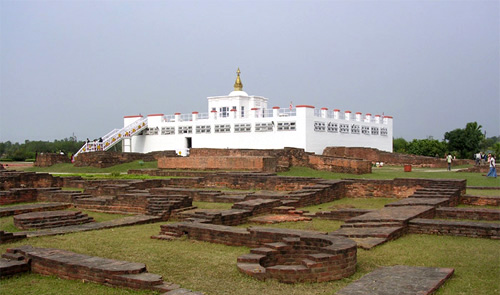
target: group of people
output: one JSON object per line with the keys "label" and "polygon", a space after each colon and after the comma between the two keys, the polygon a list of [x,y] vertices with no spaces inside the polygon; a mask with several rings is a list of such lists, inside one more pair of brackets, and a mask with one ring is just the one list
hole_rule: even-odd
{"label": "group of people", "polygon": [[487,156],[485,153],[481,152],[479,152],[474,155],[475,165],[477,166],[481,166],[479,165],[484,164],[487,162],[487,158],[492,154],[490,154]]}
{"label": "group of people", "polygon": [[[478,153],[474,155],[476,162],[476,164],[478,167],[481,163],[481,161],[485,161],[488,163],[489,167],[490,168],[488,174],[485,176],[490,177],[497,177],[495,156],[490,153],[487,156],[481,152],[478,152]],[[446,157],[446,161],[448,165],[448,171],[451,171],[451,166],[452,162],[455,158],[449,153]]]}

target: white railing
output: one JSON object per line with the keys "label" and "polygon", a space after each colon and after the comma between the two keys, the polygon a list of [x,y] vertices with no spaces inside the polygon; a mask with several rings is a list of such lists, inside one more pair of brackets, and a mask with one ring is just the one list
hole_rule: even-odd
{"label": "white railing", "polygon": [[118,143],[124,138],[128,138],[138,133],[143,130],[147,127],[147,117],[142,117],[125,127],[121,129],[115,129],[108,133],[102,137],[97,141],[90,142],[86,142],[74,156],[75,157],[79,154],[85,152],[105,151],[109,149],[113,146]]}

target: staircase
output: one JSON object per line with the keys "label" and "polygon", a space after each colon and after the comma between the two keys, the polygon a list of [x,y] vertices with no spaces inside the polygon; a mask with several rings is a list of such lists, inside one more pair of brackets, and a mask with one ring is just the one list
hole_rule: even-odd
{"label": "staircase", "polygon": [[115,129],[110,132],[102,137],[102,141],[96,142],[86,142],[74,156],[77,157],[80,153],[100,151],[104,151],[108,150],[115,145],[125,138],[129,138],[147,128],[147,117],[143,117],[123,128],[119,129]]}

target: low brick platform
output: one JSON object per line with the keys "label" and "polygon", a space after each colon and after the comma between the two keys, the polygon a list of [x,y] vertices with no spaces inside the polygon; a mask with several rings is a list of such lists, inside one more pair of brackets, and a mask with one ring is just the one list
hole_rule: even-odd
{"label": "low brick platform", "polygon": [[360,216],[354,217],[346,221],[346,223],[354,223],[379,222],[396,222],[402,225],[407,224],[409,220],[415,218],[433,216],[434,214],[434,207],[428,206],[401,206],[399,207],[386,207],[379,210],[373,211]]}
{"label": "low brick platform", "polygon": [[454,273],[454,269],[446,268],[415,267],[411,266],[403,266],[381,267],[366,275],[337,292],[336,295],[411,295],[426,295],[431,294],[439,288]]}
{"label": "low brick platform", "polygon": [[17,241],[23,239],[27,237],[27,235],[22,233],[14,233],[6,232],[2,230],[1,232],[0,230],[0,244]]}
{"label": "low brick platform", "polygon": [[460,200],[460,203],[463,204],[470,205],[483,206],[487,205],[492,206],[500,206],[500,196],[479,196],[467,195],[463,195]]}
{"label": "low brick platform", "polygon": [[281,242],[269,243],[264,244],[262,247],[251,249],[251,253],[238,257],[237,267],[242,272],[260,280],[275,279],[284,283],[313,282],[322,282],[341,279],[350,276],[355,273],[356,263],[356,243],[351,240],[341,237],[335,237],[320,235],[303,235],[299,237],[295,237],[283,238]]}
{"label": "low brick platform", "polygon": [[7,253],[1,256],[12,261],[20,260],[19,258],[29,263],[30,271],[44,275],[55,275],[60,278],[78,280],[89,281],[106,285],[136,289],[144,289],[162,292],[167,292],[179,289],[178,285],[164,282],[160,275],[153,274],[146,272],[146,264],[115,260],[85,255],[59,249],[47,248],[35,248],[28,245],[15,248],[7,249]]}
{"label": "low brick platform", "polygon": [[13,206],[5,207],[0,208],[0,217],[10,216],[15,215],[32,212],[48,211],[57,210],[62,210],[71,207],[71,204],[65,203],[38,203],[36,204],[17,205]]}
{"label": "low brick platform", "polygon": [[340,209],[329,211],[322,211],[314,213],[305,213],[304,216],[306,216],[324,219],[333,220],[338,220],[342,221],[368,213],[374,211],[374,210],[363,209],[351,208],[347,208],[345,209]]}
{"label": "low brick platform", "polygon": [[93,217],[90,217],[86,214],[84,214],[80,211],[61,211],[32,212],[13,216],[14,224],[18,229],[39,229],[52,228],[64,226],[77,225],[88,223],[94,221]]}
{"label": "low brick platform", "polygon": [[28,272],[30,269],[28,262],[24,261],[6,259],[4,258],[0,258],[0,278],[14,275],[19,273]]}

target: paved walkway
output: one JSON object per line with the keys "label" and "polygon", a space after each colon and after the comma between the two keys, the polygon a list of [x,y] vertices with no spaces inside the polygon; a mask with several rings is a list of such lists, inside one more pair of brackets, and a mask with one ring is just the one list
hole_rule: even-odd
{"label": "paved walkway", "polygon": [[382,267],[366,275],[337,292],[336,295],[425,295],[430,294],[437,290],[453,273],[455,269],[445,268],[415,267],[409,266],[403,266]]}

